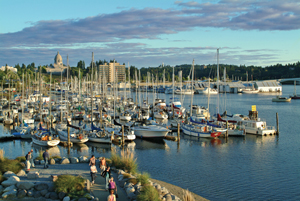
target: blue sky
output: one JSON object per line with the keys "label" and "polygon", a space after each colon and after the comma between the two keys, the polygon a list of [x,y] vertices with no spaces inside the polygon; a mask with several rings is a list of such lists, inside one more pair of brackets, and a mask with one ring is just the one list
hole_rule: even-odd
{"label": "blue sky", "polygon": [[158,66],[162,63],[167,65],[190,64],[194,58],[196,64],[211,64],[216,63],[216,49],[220,47],[220,63],[226,64],[268,66],[266,65],[293,63],[299,61],[300,39],[300,0],[229,0],[183,1],[153,0],[149,1],[117,0],[104,1],[100,0],[74,0],[70,1],[64,0],[39,1],[33,0],[18,0],[8,1],[0,0],[0,65],[28,64],[34,62],[38,65],[51,64],[58,50],[62,56],[65,64],[68,54],[70,66],[76,66],[79,60],[83,60],[88,64],[91,60],[93,51],[95,60],[105,60],[115,59],[119,62],[140,67]]}

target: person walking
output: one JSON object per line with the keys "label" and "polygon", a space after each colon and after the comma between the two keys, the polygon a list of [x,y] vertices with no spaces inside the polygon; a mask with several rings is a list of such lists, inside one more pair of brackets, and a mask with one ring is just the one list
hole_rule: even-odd
{"label": "person walking", "polygon": [[50,158],[47,148],[43,154],[43,157],[45,162],[44,165],[44,169],[48,168],[48,161]]}
{"label": "person walking", "polygon": [[31,167],[35,168],[34,159],[33,150],[32,148],[30,152],[31,152],[30,164],[31,162]]}
{"label": "person walking", "polygon": [[29,153],[25,156],[26,162],[26,168],[28,172],[30,169],[30,164],[31,166],[30,162],[31,156],[31,152],[27,152]]}
{"label": "person walking", "polygon": [[110,167],[106,167],[108,168],[102,173],[102,175],[105,179],[105,190],[107,191],[109,187],[109,183],[110,173]]}
{"label": "person walking", "polygon": [[93,154],[89,161],[89,166],[95,165],[96,163],[96,159],[94,155]]}
{"label": "person walking", "polygon": [[106,161],[105,157],[103,157],[100,162],[100,166],[101,174],[105,171],[107,166],[106,165]]}
{"label": "person walking", "polygon": [[110,194],[107,199],[107,201],[116,201],[116,196],[114,194],[114,190],[112,190],[111,189]]}
{"label": "person walking", "polygon": [[112,176],[109,180],[109,182],[108,187],[109,191],[114,190],[117,194],[117,187],[115,181],[114,183],[114,179]]}
{"label": "person walking", "polygon": [[97,173],[97,169],[94,163],[92,164],[91,164],[90,168],[91,174],[92,186],[95,182],[96,174]]}

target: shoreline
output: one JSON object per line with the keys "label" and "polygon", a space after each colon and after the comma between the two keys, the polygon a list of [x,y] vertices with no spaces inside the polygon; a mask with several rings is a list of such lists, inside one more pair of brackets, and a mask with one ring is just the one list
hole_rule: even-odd
{"label": "shoreline", "polygon": [[[182,201],[183,199],[183,191],[187,189],[184,189],[180,187],[163,181],[150,178],[152,179],[149,179],[153,182],[157,183],[162,186],[166,188],[173,194],[180,198]],[[200,196],[190,191],[192,194],[195,200],[196,201],[208,201],[207,199]]]}

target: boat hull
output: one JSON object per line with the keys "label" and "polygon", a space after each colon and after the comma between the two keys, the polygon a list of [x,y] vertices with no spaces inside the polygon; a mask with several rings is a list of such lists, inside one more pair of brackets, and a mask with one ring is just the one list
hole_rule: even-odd
{"label": "boat hull", "polygon": [[[74,137],[74,134],[70,134],[70,142],[80,144],[82,144],[88,141],[90,139],[86,137],[81,139],[80,139],[75,135]],[[58,134],[60,139],[63,141],[68,141],[68,136],[67,132],[60,130],[58,130]]]}
{"label": "boat hull", "polygon": [[51,147],[56,146],[60,143],[60,140],[54,140],[44,141],[40,140],[33,136],[32,138],[32,142],[38,145],[43,146],[47,146]]}
{"label": "boat hull", "polygon": [[165,128],[161,127],[162,128],[158,128],[155,126],[150,125],[148,126],[143,126],[133,127],[132,129],[134,132],[135,136],[140,138],[157,139],[162,139],[168,134],[169,130]]}

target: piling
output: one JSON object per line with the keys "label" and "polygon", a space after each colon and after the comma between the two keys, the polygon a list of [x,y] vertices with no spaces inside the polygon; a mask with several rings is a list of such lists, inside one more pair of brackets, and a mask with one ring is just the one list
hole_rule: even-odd
{"label": "piling", "polygon": [[48,131],[49,128],[49,122],[47,120],[46,127]]}
{"label": "piling", "polygon": [[68,137],[68,143],[67,141],[69,147],[70,145],[70,127],[67,127]]}
{"label": "piling", "polygon": [[122,125],[122,144],[123,146],[125,141],[124,138],[124,125]]}
{"label": "piling", "polygon": [[180,140],[180,123],[178,123],[177,126],[177,139],[179,143]]}
{"label": "piling", "polygon": [[175,116],[173,104],[172,105],[172,108],[173,120]]}
{"label": "piling", "polygon": [[277,130],[276,134],[279,135],[279,120],[278,113],[276,113],[276,120]]}
{"label": "piling", "polygon": [[228,135],[228,120],[226,120],[226,132],[225,136],[227,139]]}

